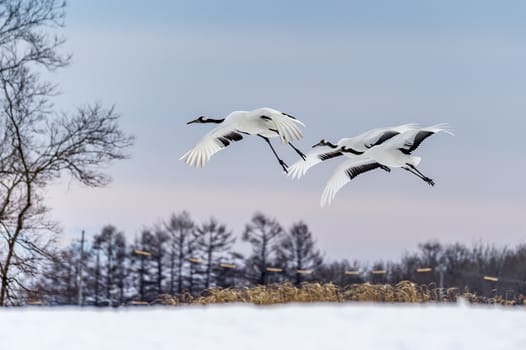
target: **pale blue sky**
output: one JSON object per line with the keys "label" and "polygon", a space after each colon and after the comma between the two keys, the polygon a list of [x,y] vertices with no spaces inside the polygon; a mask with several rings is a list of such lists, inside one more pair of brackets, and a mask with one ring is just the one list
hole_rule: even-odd
{"label": "pale blue sky", "polygon": [[[123,117],[121,126],[138,137],[132,158],[109,169],[115,180],[109,188],[96,190],[63,185],[51,189],[49,205],[69,236],[84,228],[91,234],[111,222],[133,237],[142,227],[167,217],[172,211],[189,210],[198,221],[215,214],[239,234],[256,209],[280,219],[286,226],[303,218],[310,226],[328,257],[369,259],[396,258],[425,239],[471,242],[478,240],[506,244],[524,242],[526,226],[522,216],[526,209],[524,140],[526,101],[526,3],[519,1],[335,1],[331,2],[227,1],[77,1],[70,1],[66,22],[66,50],[73,53],[73,65],[53,77],[63,93],[56,102],[65,111],[87,102],[115,103]],[[248,138],[213,157],[205,169],[190,169],[177,159],[211,127],[184,123],[202,114],[221,118],[233,110],[273,107],[295,115],[306,123],[305,139],[297,145],[306,150],[321,138],[335,139],[351,136],[370,128],[408,122],[425,125],[448,121],[457,136],[437,135],[426,141],[417,154],[424,157],[420,169],[438,183],[433,189],[402,170],[386,174],[378,172],[359,177],[340,192],[331,208],[319,209],[319,199],[326,182],[339,159],[311,171],[301,182],[293,182],[285,177],[262,140]],[[295,162],[296,154],[278,144],[278,150],[289,163]]]}

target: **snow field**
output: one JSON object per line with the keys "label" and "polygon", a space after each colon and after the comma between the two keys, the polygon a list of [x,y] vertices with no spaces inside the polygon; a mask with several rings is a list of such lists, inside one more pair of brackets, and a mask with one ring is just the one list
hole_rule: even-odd
{"label": "snow field", "polygon": [[298,304],[261,307],[238,305],[191,306],[178,308],[153,307],[118,309],[30,308],[0,310],[0,350],[49,349],[101,350],[108,349],[144,350],[185,349],[241,349],[245,350],[260,349],[318,349],[328,350],[332,349],[381,350],[385,349],[422,350],[526,349],[526,310],[520,307],[496,307],[455,305],[315,304]]}

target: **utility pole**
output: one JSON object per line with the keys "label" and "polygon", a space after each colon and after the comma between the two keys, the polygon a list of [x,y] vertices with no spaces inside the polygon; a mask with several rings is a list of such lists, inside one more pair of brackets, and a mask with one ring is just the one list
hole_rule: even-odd
{"label": "utility pole", "polygon": [[80,254],[78,270],[78,276],[77,280],[78,284],[78,305],[82,307],[83,301],[83,268],[84,250],[85,232],[86,231],[82,230],[81,235],[80,250]]}
{"label": "utility pole", "polygon": [[443,287],[444,281],[444,271],[445,273],[447,269],[445,264],[441,263],[436,267],[436,271],[439,272],[439,300],[442,301],[443,301],[443,293],[444,285]]}

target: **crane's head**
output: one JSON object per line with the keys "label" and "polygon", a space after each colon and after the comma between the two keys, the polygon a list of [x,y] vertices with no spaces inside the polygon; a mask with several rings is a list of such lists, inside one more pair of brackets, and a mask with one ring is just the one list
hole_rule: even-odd
{"label": "crane's head", "polygon": [[312,146],[312,148],[313,148],[321,146],[328,146],[332,148],[337,148],[337,146],[328,141],[324,139],[323,138],[320,142]]}
{"label": "crane's head", "polygon": [[312,148],[318,147],[321,146],[325,146],[327,141],[324,139],[320,139],[322,140],[318,143],[312,146]]}
{"label": "crane's head", "polygon": [[204,116],[201,116],[196,119],[190,121],[185,124],[200,123],[206,123],[208,120],[208,118]]}

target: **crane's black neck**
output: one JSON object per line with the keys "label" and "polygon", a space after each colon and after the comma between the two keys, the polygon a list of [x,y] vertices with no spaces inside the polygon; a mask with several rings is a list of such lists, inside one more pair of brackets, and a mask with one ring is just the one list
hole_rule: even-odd
{"label": "crane's black neck", "polygon": [[360,155],[364,153],[365,152],[362,152],[355,150],[354,149],[349,147],[344,146],[341,148],[341,152],[350,153],[351,153],[355,155]]}
{"label": "crane's black neck", "polygon": [[226,118],[221,119],[217,119],[207,118],[203,120],[202,119],[201,123],[214,123],[218,124],[222,123],[225,119]]}
{"label": "crane's black neck", "polygon": [[329,147],[334,149],[338,147],[338,146],[328,141],[326,141],[325,144],[326,145]]}

